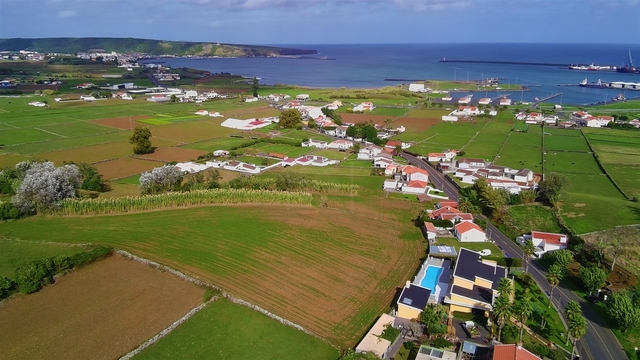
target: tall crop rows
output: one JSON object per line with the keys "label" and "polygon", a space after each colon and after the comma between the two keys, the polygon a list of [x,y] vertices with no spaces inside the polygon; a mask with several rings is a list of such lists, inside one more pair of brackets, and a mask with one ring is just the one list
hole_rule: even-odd
{"label": "tall crop rows", "polygon": [[69,199],[62,201],[54,213],[62,215],[88,215],[111,214],[144,211],[175,207],[185,207],[198,205],[217,204],[258,203],[266,203],[310,205],[312,200],[312,195],[308,193],[241,189],[213,189],[211,190],[197,190],[189,192],[176,192],[137,197],[106,198],[88,199]]}

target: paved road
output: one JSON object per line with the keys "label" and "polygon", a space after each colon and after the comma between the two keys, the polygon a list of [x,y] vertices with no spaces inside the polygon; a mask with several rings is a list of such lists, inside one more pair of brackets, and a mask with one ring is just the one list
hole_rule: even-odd
{"label": "paved road", "polygon": [[[611,331],[607,328],[602,320],[588,305],[585,300],[581,298],[561,284],[554,291],[553,303],[562,310],[570,300],[580,302],[584,314],[587,320],[587,334],[577,343],[577,350],[582,359],[591,360],[619,360],[628,359],[621,346]],[[438,171],[422,160],[405,152],[402,156],[414,165],[429,171],[430,181],[448,195],[450,199],[459,200],[458,189]],[[487,222],[487,236],[498,245],[506,256],[516,258],[523,258],[523,253],[520,247],[489,222]],[[546,279],[546,273],[543,267],[536,262],[531,262],[528,271],[544,291],[549,294],[551,289]]]}

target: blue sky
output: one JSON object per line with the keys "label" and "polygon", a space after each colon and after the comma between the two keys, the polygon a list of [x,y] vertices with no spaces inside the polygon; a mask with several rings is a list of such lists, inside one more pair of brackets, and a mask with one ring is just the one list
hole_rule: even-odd
{"label": "blue sky", "polygon": [[0,0],[0,37],[87,37],[91,36],[148,38],[170,40],[205,41],[244,44],[328,44],[351,43],[491,43],[515,42],[532,43],[605,43],[640,44],[640,0]]}

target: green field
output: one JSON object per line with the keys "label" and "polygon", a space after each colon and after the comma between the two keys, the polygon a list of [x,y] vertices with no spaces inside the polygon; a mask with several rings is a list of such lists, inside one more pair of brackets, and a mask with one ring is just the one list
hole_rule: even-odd
{"label": "green field", "polygon": [[486,124],[486,120],[480,119],[473,122],[438,123],[421,132],[414,133],[405,132],[393,138],[407,142],[413,141],[416,143],[409,150],[424,155],[430,152],[441,152],[447,149],[459,149],[468,143],[471,138],[478,132],[482,130]]}
{"label": "green field", "polygon": [[558,152],[551,150],[547,150],[544,157],[545,165],[545,172],[548,173],[552,172],[565,173],[594,174],[601,174],[602,172],[592,154],[588,153],[568,152]]}
{"label": "green field", "polygon": [[252,141],[252,140],[247,138],[225,137],[219,137],[214,139],[198,142],[193,143],[182,146],[189,149],[208,151],[211,152],[217,150],[229,150],[233,147],[236,147],[242,144]]}
{"label": "green field", "polygon": [[[402,284],[414,271],[424,250],[421,233],[409,222],[418,204],[399,200],[370,198],[362,205],[363,198],[345,197],[348,202],[323,208],[312,208],[308,206],[280,206],[263,205],[216,206],[112,216],[78,217],[35,217],[0,224],[0,231],[17,239],[66,243],[81,243],[106,244],[141,255],[203,278],[237,296],[252,302],[305,327],[328,339],[334,344],[352,346],[377,316],[388,308],[398,284]],[[381,177],[364,176],[354,179],[368,188],[367,182],[375,186],[379,195]],[[319,180],[347,182],[354,177],[322,175]],[[381,214],[370,206],[372,202],[390,208]]]}
{"label": "green field", "polygon": [[84,251],[86,247],[80,246],[72,246],[62,243],[56,243],[33,241],[23,241],[12,239],[4,238],[0,240],[0,276],[8,277],[13,280],[15,269],[31,261],[43,258],[49,258],[61,255],[69,256]]}
{"label": "green field", "polygon": [[405,108],[385,107],[376,107],[371,113],[371,115],[380,115],[394,117],[404,116],[407,112],[409,109]]}
{"label": "green field", "polygon": [[[570,136],[554,135],[545,135],[544,141],[545,151],[564,151],[583,152],[585,153],[590,151],[588,145],[583,137]],[[547,132],[547,129],[544,130]]]}
{"label": "green field", "polygon": [[516,132],[511,132],[502,150],[496,160],[496,164],[510,167],[518,169],[521,168],[528,168],[535,172],[542,173],[541,134],[541,129],[538,127],[530,127],[528,133]]}
{"label": "green field", "polygon": [[488,159],[492,161],[496,155],[500,153],[503,145],[507,140],[507,137],[510,135],[510,131],[513,127],[513,121],[507,121],[506,118],[510,115],[506,112],[502,112],[494,118],[474,137],[466,145],[463,149],[466,153],[465,156],[477,158]]}
{"label": "green field", "polygon": [[508,217],[501,229],[508,237],[514,239],[518,236],[529,233],[532,231],[537,231],[557,233],[562,232],[554,215],[549,207],[538,205],[519,205],[509,207],[507,215]]}
{"label": "green field", "polygon": [[226,299],[222,298],[214,301],[168,335],[135,357],[137,359],[204,359],[214,357],[220,359],[296,359],[334,360],[338,358],[338,350],[327,343],[288,326],[283,325],[275,320],[244,306],[233,303]]}
{"label": "green field", "polygon": [[634,131],[593,129],[585,129],[584,133],[587,138],[596,152],[599,160],[607,172],[629,197],[635,196],[640,190],[640,134]]}

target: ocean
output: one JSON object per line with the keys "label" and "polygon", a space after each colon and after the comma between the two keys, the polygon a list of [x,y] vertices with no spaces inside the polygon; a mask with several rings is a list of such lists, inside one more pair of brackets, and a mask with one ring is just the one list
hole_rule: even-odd
{"label": "ocean", "polygon": [[[321,57],[326,57],[335,60],[275,58],[223,58],[189,59],[183,58],[154,60],[150,62],[161,61],[172,67],[189,67],[215,72],[227,72],[244,76],[260,78],[260,83],[268,85],[285,84],[313,87],[371,88],[394,85],[409,81],[385,81],[385,79],[466,81],[487,78],[499,78],[502,83],[526,85],[530,91],[489,92],[485,95],[494,98],[506,94],[515,101],[530,101],[558,93],[563,94],[548,101],[553,103],[580,105],[609,101],[621,92],[616,90],[586,88],[558,85],[571,84],[576,85],[585,78],[590,82],[598,80],[640,82],[640,74],[622,74],[611,71],[579,71],[557,66],[438,62],[444,58],[451,60],[477,60],[571,64],[588,64],[621,66],[627,64],[629,50],[640,58],[640,45],[606,44],[378,44],[356,45],[318,45],[290,44],[277,46],[316,49]],[[624,95],[628,98],[640,97],[640,91],[627,91]],[[463,96],[467,93],[456,93],[452,96]]]}

